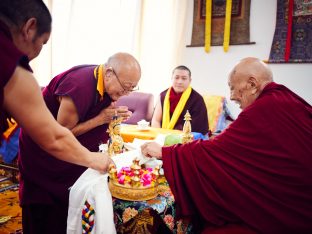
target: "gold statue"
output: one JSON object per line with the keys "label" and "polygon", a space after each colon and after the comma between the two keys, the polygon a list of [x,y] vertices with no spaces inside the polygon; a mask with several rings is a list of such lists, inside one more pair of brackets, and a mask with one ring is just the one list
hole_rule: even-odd
{"label": "gold statue", "polygon": [[108,132],[110,137],[108,141],[108,154],[111,156],[122,153],[125,151],[124,143],[122,138],[120,134],[120,131],[122,118],[117,116],[117,113],[115,113],[112,120],[109,125],[109,127],[107,131]]}
{"label": "gold statue", "polygon": [[182,138],[182,144],[184,144],[192,141],[193,139],[193,135],[191,133],[191,125],[190,121],[192,120],[191,117],[191,116],[188,110],[187,111],[184,117],[185,122],[184,122]]}

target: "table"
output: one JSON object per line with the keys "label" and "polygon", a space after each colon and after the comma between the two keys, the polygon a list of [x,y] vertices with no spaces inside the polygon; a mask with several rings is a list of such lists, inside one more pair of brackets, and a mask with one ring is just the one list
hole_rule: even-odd
{"label": "table", "polygon": [[169,233],[192,233],[193,228],[188,220],[176,220],[176,211],[174,199],[167,182],[163,178],[163,182],[159,186],[159,194],[156,198],[146,201],[127,201],[115,198],[113,198],[114,219],[116,227],[117,233],[160,233],[164,234]]}
{"label": "table", "polygon": [[[189,220],[176,220],[176,210],[174,197],[165,178],[163,176],[163,182],[159,186],[158,195],[156,198],[146,201],[129,201],[113,198],[114,219],[116,227],[117,233],[163,233],[161,234],[170,233],[193,233],[193,228]],[[152,140],[156,138],[158,134],[162,134],[166,135],[171,134],[176,134],[181,135],[183,132],[179,130],[170,130],[166,129],[149,127],[147,130],[139,130],[136,125],[121,125],[121,135],[125,143],[132,142],[136,138],[143,140]],[[194,136],[198,136],[201,133],[193,133]]]}
{"label": "table", "polygon": [[[174,130],[158,128],[150,127],[149,126],[146,130],[142,130],[138,129],[137,125],[133,125],[123,124],[121,127],[121,135],[125,143],[126,142],[133,142],[134,138],[136,138],[144,140],[153,140],[160,134],[166,135],[171,134],[175,135],[173,134],[181,135],[183,132],[180,130]],[[208,139],[208,136],[205,136],[200,133],[194,132],[192,132],[194,139]]]}
{"label": "table", "polygon": [[121,126],[121,135],[125,143],[126,142],[133,142],[134,138],[136,138],[146,140],[152,140],[156,138],[158,134],[182,134],[183,132],[179,130],[172,130],[159,128],[149,127],[145,130],[139,130],[137,127],[137,125],[128,125],[126,124]]}

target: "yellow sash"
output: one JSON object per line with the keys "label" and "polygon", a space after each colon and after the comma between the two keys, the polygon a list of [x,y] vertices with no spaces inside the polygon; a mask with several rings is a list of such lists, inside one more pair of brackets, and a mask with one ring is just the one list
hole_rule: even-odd
{"label": "yellow sash", "polygon": [[169,99],[171,88],[169,88],[167,92],[164,100],[163,111],[162,124],[162,128],[169,129],[173,129],[181,114],[184,108],[186,103],[190,96],[192,89],[190,85],[183,93],[175,109],[171,118],[170,120],[170,103]]}
{"label": "yellow sash", "polygon": [[18,125],[16,121],[13,118],[9,119],[11,120],[7,119],[8,124],[8,128],[3,134],[4,139],[8,140],[12,134],[12,132],[13,134],[16,128],[17,130],[18,126]]}
{"label": "yellow sash", "polygon": [[101,101],[103,99],[104,91],[105,91],[104,82],[103,74],[104,72],[104,65],[102,64],[98,66],[94,69],[94,77],[97,78],[97,90],[99,93],[101,97],[100,98]]}

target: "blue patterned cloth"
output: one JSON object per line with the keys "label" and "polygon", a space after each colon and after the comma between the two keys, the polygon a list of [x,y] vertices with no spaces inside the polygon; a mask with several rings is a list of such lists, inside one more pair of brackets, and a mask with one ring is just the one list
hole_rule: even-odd
{"label": "blue patterned cloth", "polygon": [[176,210],[175,203],[173,195],[170,190],[169,186],[166,181],[166,183],[162,184],[161,191],[157,197],[153,199],[146,201],[129,201],[113,198],[114,221],[115,221],[116,228],[131,220],[135,216],[147,208],[151,208],[157,211],[158,215],[162,218],[164,222],[167,226],[172,232],[172,233],[176,233],[182,229],[183,229],[183,233],[192,233],[193,228],[191,224],[187,221],[181,220],[176,220]]}
{"label": "blue patterned cloth", "polygon": [[8,141],[4,140],[3,139],[1,145],[0,150],[0,154],[2,155],[4,163],[12,163],[16,157],[18,152],[19,144],[19,140],[18,140],[20,129],[21,128],[19,128],[15,130],[15,132],[10,137]]}

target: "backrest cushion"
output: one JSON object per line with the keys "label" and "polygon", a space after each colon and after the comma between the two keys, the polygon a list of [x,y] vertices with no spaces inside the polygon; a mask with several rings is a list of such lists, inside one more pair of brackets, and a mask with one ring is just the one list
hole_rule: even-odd
{"label": "backrest cushion", "polygon": [[126,96],[121,96],[116,103],[117,106],[127,106],[129,110],[133,112],[132,116],[124,123],[131,124],[137,124],[137,122],[143,119],[144,119],[149,122],[151,121],[154,109],[154,98],[153,94],[149,93],[141,92],[131,92],[130,94]]}
{"label": "backrest cushion", "polygon": [[224,96],[203,94],[203,98],[206,105],[208,117],[209,127],[212,134],[215,133],[219,133],[225,129],[227,125],[227,120],[232,120],[232,117],[227,107],[227,104],[226,99]]}

